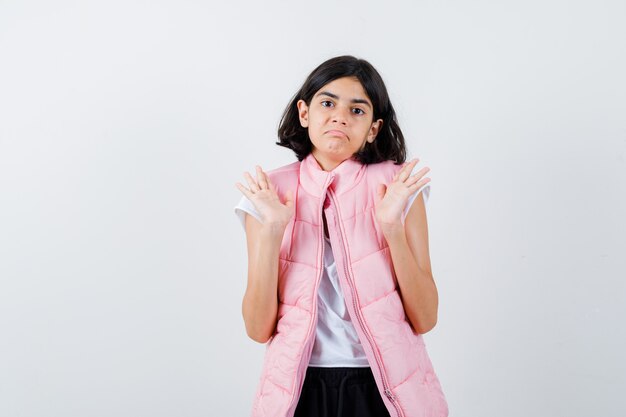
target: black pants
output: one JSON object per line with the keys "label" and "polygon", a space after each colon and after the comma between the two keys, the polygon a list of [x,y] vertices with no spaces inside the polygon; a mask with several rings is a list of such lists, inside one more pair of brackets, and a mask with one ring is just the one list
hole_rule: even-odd
{"label": "black pants", "polygon": [[329,368],[317,367],[308,367],[303,385],[302,392],[295,413],[294,417],[390,417],[389,412],[384,404],[377,387],[371,369],[367,367],[356,368],[342,367]]}

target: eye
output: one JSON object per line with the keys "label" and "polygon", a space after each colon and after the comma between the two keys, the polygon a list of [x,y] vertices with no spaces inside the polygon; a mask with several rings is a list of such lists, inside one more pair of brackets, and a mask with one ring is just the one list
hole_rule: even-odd
{"label": "eye", "polygon": [[330,107],[326,105],[324,104],[326,103],[330,103],[328,104],[332,105],[332,102],[328,100],[325,100],[321,102],[321,105],[324,107]]}
{"label": "eye", "polygon": [[358,114],[361,115],[366,113],[362,110],[363,109],[357,108],[352,109],[356,111],[357,112],[361,112],[356,114]]}

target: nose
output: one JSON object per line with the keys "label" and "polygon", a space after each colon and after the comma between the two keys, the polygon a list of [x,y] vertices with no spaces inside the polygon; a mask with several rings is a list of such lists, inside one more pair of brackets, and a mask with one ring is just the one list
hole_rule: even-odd
{"label": "nose", "polygon": [[345,113],[350,111],[350,109],[345,107],[346,106],[336,106],[334,111],[332,115],[332,121],[335,123],[340,123],[344,125],[346,125],[348,119],[348,115]]}

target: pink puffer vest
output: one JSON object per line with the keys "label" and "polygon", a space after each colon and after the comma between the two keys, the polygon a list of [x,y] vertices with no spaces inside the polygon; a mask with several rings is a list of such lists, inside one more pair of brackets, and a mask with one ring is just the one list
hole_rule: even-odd
{"label": "pink puffer vest", "polygon": [[317,317],[317,291],[322,273],[323,229],[322,210],[326,215],[329,234],[347,307],[366,354],[382,397],[392,417],[447,417],[448,411],[447,402],[433,368],[421,334],[414,333],[407,320],[400,297],[388,247],[374,216],[377,183],[391,183],[393,175],[402,167],[391,162],[363,165],[353,160],[346,160],[331,172],[324,171],[310,154],[305,160],[267,172],[282,199],[287,190],[294,191],[296,214],[285,230],[280,252],[278,288],[279,306],[276,332],[268,342],[262,371],[253,406],[252,417],[292,417],[298,402],[314,342]]}

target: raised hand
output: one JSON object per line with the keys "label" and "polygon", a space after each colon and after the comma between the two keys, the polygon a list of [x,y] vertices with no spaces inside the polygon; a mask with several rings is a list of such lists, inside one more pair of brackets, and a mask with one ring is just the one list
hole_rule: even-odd
{"label": "raised hand", "polygon": [[391,183],[387,186],[383,184],[378,185],[377,194],[378,200],[375,206],[375,211],[376,219],[381,227],[386,228],[402,227],[402,215],[409,197],[424,185],[431,181],[429,178],[423,176],[431,169],[425,167],[413,175],[409,175],[420,159],[413,159],[402,168],[393,178]]}
{"label": "raised hand", "polygon": [[249,187],[247,188],[237,181],[236,187],[251,201],[261,216],[264,225],[285,227],[293,217],[295,210],[293,203],[293,197],[291,192],[287,191],[284,204],[282,203],[271,181],[265,172],[257,164],[256,169],[256,180],[247,172],[243,173]]}

